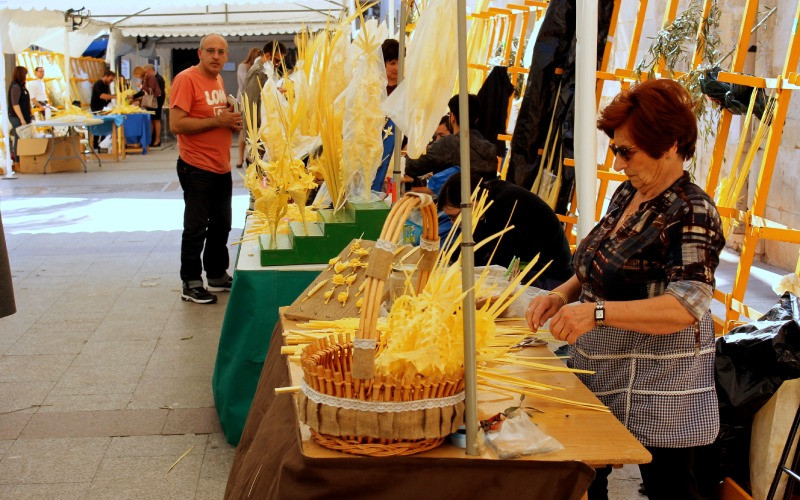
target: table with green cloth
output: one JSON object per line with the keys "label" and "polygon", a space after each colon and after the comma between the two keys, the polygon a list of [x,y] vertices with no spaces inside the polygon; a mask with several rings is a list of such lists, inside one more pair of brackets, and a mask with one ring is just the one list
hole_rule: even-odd
{"label": "table with green cloth", "polygon": [[[233,277],[233,284],[223,322],[212,383],[215,403],[223,430],[229,443],[235,445],[239,442],[265,360],[272,333],[278,320],[278,308],[291,304],[326,266],[321,264],[267,267],[261,267],[259,241],[246,241],[240,245]],[[247,233],[251,223],[248,216],[243,235]]]}

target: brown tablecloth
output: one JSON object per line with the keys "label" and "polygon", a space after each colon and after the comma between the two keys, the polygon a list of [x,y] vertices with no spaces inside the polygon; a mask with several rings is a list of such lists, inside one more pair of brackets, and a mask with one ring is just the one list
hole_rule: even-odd
{"label": "brown tablecloth", "polygon": [[273,334],[268,354],[229,477],[225,497],[229,499],[255,498],[260,499],[364,498],[401,499],[405,500],[494,497],[504,499],[580,499],[594,477],[594,470],[581,462],[562,462],[427,458],[423,455],[385,458],[356,457],[344,454],[334,459],[310,458],[303,455],[296,406],[292,395],[274,395],[274,388],[291,385],[288,362],[279,352],[283,343],[282,328],[279,321]]}

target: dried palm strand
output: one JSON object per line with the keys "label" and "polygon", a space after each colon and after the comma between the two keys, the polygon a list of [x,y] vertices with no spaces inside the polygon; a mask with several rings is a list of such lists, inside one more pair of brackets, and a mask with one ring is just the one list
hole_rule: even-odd
{"label": "dried palm strand", "polygon": [[[739,162],[744,148],[745,138],[752,116],[756,93],[758,89],[754,89],[751,98],[747,114],[734,161],[731,166],[731,171],[720,183],[717,196],[717,205],[721,207],[734,208],[740,197],[745,182],[749,176],[750,169],[756,155],[770,131],[775,108],[776,100],[771,96],[768,100],[767,105],[760,120],[758,128],[742,164],[739,169]],[[728,238],[736,219],[726,216],[722,216],[723,234]]]}

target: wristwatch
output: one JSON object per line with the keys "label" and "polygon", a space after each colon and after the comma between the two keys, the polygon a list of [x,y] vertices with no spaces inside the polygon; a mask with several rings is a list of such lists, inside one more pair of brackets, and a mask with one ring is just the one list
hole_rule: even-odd
{"label": "wristwatch", "polygon": [[595,322],[596,326],[603,326],[606,318],[605,315],[605,304],[603,300],[598,300],[595,304],[595,309],[594,314]]}

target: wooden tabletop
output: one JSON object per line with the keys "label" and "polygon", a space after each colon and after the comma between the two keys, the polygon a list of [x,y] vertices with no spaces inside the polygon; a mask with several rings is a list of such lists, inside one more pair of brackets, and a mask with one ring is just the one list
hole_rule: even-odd
{"label": "wooden tabletop", "polygon": [[[533,412],[533,420],[544,432],[558,440],[565,448],[560,451],[530,456],[523,459],[555,461],[574,460],[593,466],[648,463],[651,459],[650,454],[612,414],[578,408],[527,396],[523,405],[533,407],[543,412]],[[548,395],[595,404],[601,403],[592,392],[572,373],[557,373],[510,365],[502,365],[505,371],[512,373],[515,377],[532,380],[564,388],[564,391],[548,391]],[[478,389],[479,418],[484,419],[518,404],[518,397],[508,394]],[[354,456],[334,451],[320,446],[310,439],[308,426],[299,423],[303,442],[303,453],[310,458],[351,458]],[[489,451],[478,457],[467,456],[464,450],[446,443],[433,450],[411,456],[418,458],[474,458],[495,459]],[[539,357],[550,356],[553,360],[539,361],[556,366],[563,365],[546,346],[523,349],[522,355]],[[289,363],[292,377],[292,385],[299,385],[302,379],[302,371],[296,363]],[[296,328],[297,323],[281,316],[283,330]]]}

